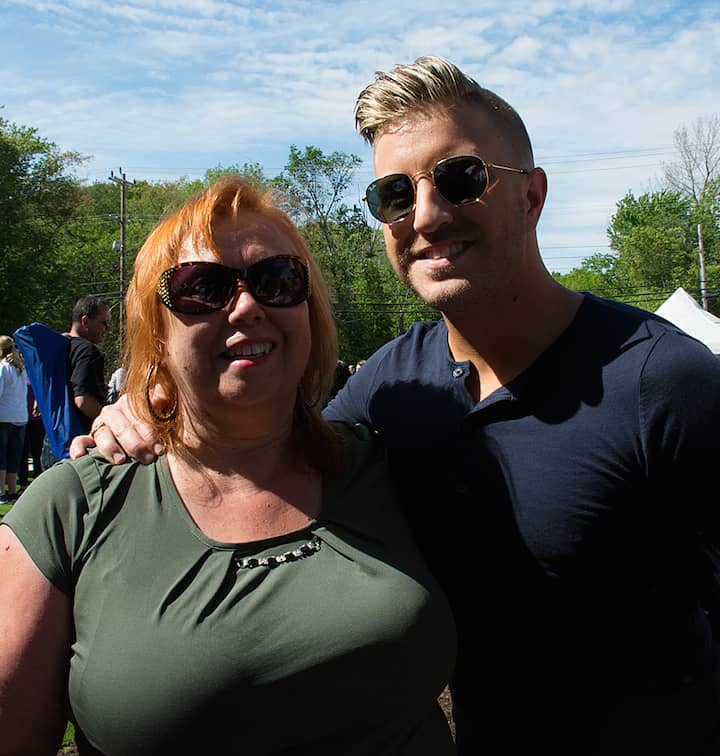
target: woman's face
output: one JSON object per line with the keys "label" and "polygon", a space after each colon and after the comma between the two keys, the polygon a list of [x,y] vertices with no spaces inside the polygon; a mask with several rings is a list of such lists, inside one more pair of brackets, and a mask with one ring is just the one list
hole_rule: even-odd
{"label": "woman's face", "polygon": [[[242,285],[237,295],[223,309],[208,313],[188,315],[164,310],[165,346],[163,361],[178,388],[181,408],[189,421],[217,425],[230,422],[235,426],[240,419],[262,419],[264,413],[289,417],[294,406],[297,390],[310,354],[311,336],[307,302],[285,308],[261,306]],[[206,247],[194,246],[189,239],[185,243],[178,261],[213,261],[234,268],[244,268],[267,257],[296,254],[290,238],[265,216],[249,211],[241,211],[235,219],[223,219],[214,224],[214,239],[218,252],[218,258]]]}

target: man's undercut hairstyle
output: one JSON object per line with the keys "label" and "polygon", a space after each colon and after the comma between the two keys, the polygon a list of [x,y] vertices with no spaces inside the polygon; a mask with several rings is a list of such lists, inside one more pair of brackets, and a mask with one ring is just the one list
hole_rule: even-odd
{"label": "man's undercut hairstyle", "polygon": [[105,300],[100,297],[92,295],[88,295],[80,298],[76,303],[73,309],[72,318],[72,323],[80,323],[83,316],[93,319],[97,317],[98,311],[102,308],[109,308],[109,304]]}
{"label": "man's undercut hairstyle", "polygon": [[424,55],[411,64],[398,65],[388,72],[378,71],[375,75],[375,80],[361,92],[356,102],[355,113],[356,125],[361,136],[370,145],[387,129],[402,122],[410,116],[437,106],[448,107],[459,104],[472,103],[485,110],[499,127],[509,129],[519,147],[526,146],[532,161],[532,149],[528,133],[520,116],[508,103],[492,91],[482,87],[473,79],[465,74],[455,65],[444,58]]}

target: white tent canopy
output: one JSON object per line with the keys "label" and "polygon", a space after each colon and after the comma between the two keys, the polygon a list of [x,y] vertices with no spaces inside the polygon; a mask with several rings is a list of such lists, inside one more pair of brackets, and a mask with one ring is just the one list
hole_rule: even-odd
{"label": "white tent canopy", "polygon": [[715,355],[720,356],[720,318],[705,310],[680,286],[657,310],[656,314],[671,322],[687,333],[705,344]]}

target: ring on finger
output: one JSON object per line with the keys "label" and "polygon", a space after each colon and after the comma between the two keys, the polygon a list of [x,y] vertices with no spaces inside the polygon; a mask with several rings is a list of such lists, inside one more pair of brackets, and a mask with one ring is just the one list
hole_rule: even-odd
{"label": "ring on finger", "polygon": [[90,432],[90,436],[94,437],[94,436],[97,432],[99,430],[104,427],[106,427],[106,423],[102,420],[92,426]]}

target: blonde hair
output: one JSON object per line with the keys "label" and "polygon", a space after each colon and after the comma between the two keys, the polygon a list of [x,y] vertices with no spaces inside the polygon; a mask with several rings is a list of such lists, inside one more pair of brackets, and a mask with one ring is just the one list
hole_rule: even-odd
{"label": "blonde hair", "polygon": [[305,260],[310,270],[312,290],[308,302],[311,337],[310,356],[298,389],[295,407],[294,426],[296,437],[308,459],[318,470],[333,470],[340,462],[339,437],[321,415],[323,403],[331,388],[338,352],[337,337],[326,284],[318,266],[289,217],[276,206],[274,197],[269,191],[255,188],[240,176],[228,175],[219,179],[164,220],[151,232],[137,256],[126,302],[127,328],[123,362],[127,368],[126,393],[136,415],[143,421],[152,426],[167,448],[181,451],[182,413],[178,411],[171,421],[163,421],[151,413],[146,400],[148,377],[153,370],[153,384],[162,386],[171,407],[183,401],[172,378],[162,364],[164,332],[160,300],[156,292],[159,273],[178,262],[183,244],[188,241],[218,253],[213,238],[215,221],[220,218],[235,218],[240,211],[251,211],[267,218],[289,237],[296,254]]}
{"label": "blonde hair", "polygon": [[482,87],[473,79],[465,74],[455,65],[444,58],[424,55],[410,64],[399,65],[387,72],[378,71],[375,75],[375,81],[366,87],[358,97],[355,108],[355,121],[360,134],[371,146],[377,137],[390,127],[403,121],[409,116],[430,108],[467,102],[478,106],[491,116],[498,127],[509,129],[522,148],[527,148],[532,161],[532,148],[526,128],[518,113],[504,100],[492,91]]}
{"label": "blonde hair", "polygon": [[14,341],[10,336],[2,335],[0,338],[0,358],[5,358],[10,365],[14,367],[18,373],[22,373],[25,365],[23,356],[22,355],[17,348]]}

